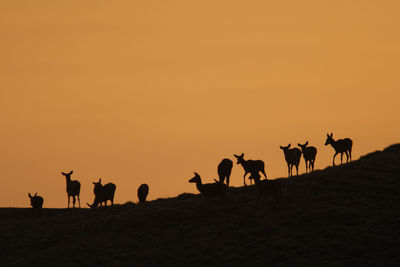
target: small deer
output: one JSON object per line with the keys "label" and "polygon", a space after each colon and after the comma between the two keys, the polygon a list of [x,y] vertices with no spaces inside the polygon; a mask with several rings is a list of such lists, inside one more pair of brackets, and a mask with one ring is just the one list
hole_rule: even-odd
{"label": "small deer", "polygon": [[264,195],[268,196],[268,195],[273,197],[276,203],[277,203],[281,202],[282,198],[282,194],[281,185],[279,181],[275,180],[260,180],[261,176],[258,172],[254,173],[251,173],[249,179],[253,179],[255,182],[256,187],[259,194],[257,199],[257,203],[258,203],[261,196]]}
{"label": "small deer", "polygon": [[217,171],[218,169],[219,182],[224,183],[225,179],[226,179],[227,188],[228,186],[229,188],[229,184],[231,172],[233,166],[233,162],[229,159],[226,158],[222,160],[218,166]]}
{"label": "small deer", "polygon": [[303,144],[298,143],[298,145],[301,149],[306,165],[306,173],[313,171],[314,171],[314,165],[317,152],[317,150],[315,147],[311,146],[306,146],[308,145],[308,141],[306,141],[306,143],[302,145]]}
{"label": "small deer", "polygon": [[209,199],[215,197],[220,197],[224,202],[225,204],[226,197],[227,185],[224,183],[217,181],[214,183],[210,183],[204,184],[202,183],[200,175],[198,173],[194,172],[195,176],[189,180],[189,183],[196,183],[196,187],[201,194],[204,198],[206,202],[208,209],[209,207]]}
{"label": "small deer", "polygon": [[139,200],[139,203],[143,203],[147,201],[146,200],[149,190],[149,186],[146,184],[141,184],[138,189],[137,191],[137,195]]}
{"label": "small deer", "polygon": [[77,197],[79,205],[79,209],[81,207],[80,203],[80,199],[79,197],[81,185],[79,181],[75,180],[71,180],[71,176],[73,173],[73,171],[68,172],[70,173],[66,173],[62,172],[62,175],[64,175],[66,179],[66,188],[68,200],[68,209],[70,205],[70,197],[74,198],[73,199],[73,208],[75,208],[76,198]]}
{"label": "small deer", "polygon": [[333,138],[333,133],[329,134],[331,135],[327,134],[327,138],[325,144],[325,145],[329,145],[329,144],[335,149],[335,153],[333,157],[333,166],[335,166],[335,159],[336,155],[340,153],[341,155],[341,165],[343,162],[343,153],[347,154],[346,155],[346,164],[350,160],[351,162],[351,157],[353,141],[350,138],[340,139],[336,141]]}
{"label": "small deer", "polygon": [[301,156],[302,153],[300,149],[296,148],[294,148],[290,149],[291,144],[287,145],[289,146],[283,147],[285,146],[280,146],[284,153],[285,159],[287,163],[288,169],[288,177],[292,177],[293,176],[292,169],[294,165],[296,168],[297,176],[298,174],[298,167],[300,162]]}
{"label": "small deer", "polygon": [[[244,181],[244,186],[246,186],[245,178],[248,173],[260,172],[261,171],[267,180],[267,177],[265,171],[265,165],[263,161],[261,160],[244,160],[244,153],[240,154],[239,156],[235,154],[234,155],[237,160],[237,164],[241,164],[245,172],[243,177]],[[253,181],[251,180],[250,180],[251,182]]]}
{"label": "small deer", "polygon": [[87,203],[87,204],[90,208],[94,208],[98,206],[100,204],[101,207],[104,202],[105,207],[106,205],[107,207],[107,201],[110,200],[112,206],[114,201],[114,196],[116,188],[116,185],[112,183],[108,183],[104,185],[101,184],[101,177],[98,182],[93,182],[94,186],[94,190],[93,191],[95,195],[95,198],[93,204],[91,205]]}
{"label": "small deer", "polygon": [[44,200],[43,197],[39,196],[37,196],[37,191],[33,197],[29,192],[28,195],[30,199],[30,202],[33,209],[40,211],[42,208]]}

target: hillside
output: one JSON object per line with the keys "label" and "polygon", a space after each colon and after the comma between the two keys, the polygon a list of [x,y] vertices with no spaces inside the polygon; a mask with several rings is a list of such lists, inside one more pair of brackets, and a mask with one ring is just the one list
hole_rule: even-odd
{"label": "hillside", "polygon": [[263,199],[256,205],[257,192],[254,187],[232,188],[228,193],[228,201],[225,208],[219,200],[215,200],[210,211],[206,211],[199,195],[183,194],[175,198],[155,200],[144,205],[129,203],[109,208],[87,209],[44,209],[41,215],[37,215],[31,209],[11,208],[0,209],[0,266],[200,266],[291,266],[295,265],[310,266],[400,266],[400,144],[395,144],[382,151],[373,152],[349,164],[317,171],[310,175],[302,175],[291,179],[281,178],[285,203],[277,207],[271,199]]}

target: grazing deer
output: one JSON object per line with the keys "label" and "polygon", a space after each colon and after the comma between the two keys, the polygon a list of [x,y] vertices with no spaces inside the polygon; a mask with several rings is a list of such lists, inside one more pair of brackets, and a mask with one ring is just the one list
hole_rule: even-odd
{"label": "grazing deer", "polygon": [[262,195],[271,196],[273,197],[276,203],[279,203],[282,199],[282,194],[281,185],[279,181],[275,180],[260,180],[261,176],[258,172],[254,172],[256,173],[251,173],[249,179],[253,179],[255,182],[256,187],[259,194],[257,199],[257,203]]}
{"label": "grazing deer", "polygon": [[107,205],[107,201],[110,200],[112,206],[114,201],[114,196],[116,188],[116,184],[110,183],[103,185],[101,183],[101,177],[98,182],[93,182],[94,186],[94,190],[93,191],[95,195],[95,198],[93,204],[91,205],[87,203],[87,204],[90,208],[94,208],[98,206],[98,205],[102,206],[103,202],[106,207]]}
{"label": "grazing deer", "polygon": [[30,197],[30,202],[33,209],[40,211],[42,208],[44,200],[41,196],[37,196],[37,192],[33,197],[30,193],[28,193],[29,199]]}
{"label": "grazing deer", "polygon": [[350,160],[351,162],[351,157],[353,141],[350,138],[340,139],[336,141],[333,138],[333,133],[329,134],[331,135],[327,134],[327,138],[325,144],[325,145],[329,145],[329,144],[335,149],[335,153],[333,157],[333,166],[335,166],[335,159],[336,155],[340,153],[341,155],[341,165],[343,162],[343,153],[347,154],[346,155],[346,164]]}
{"label": "grazing deer", "polygon": [[317,152],[317,150],[315,147],[311,146],[306,146],[308,145],[308,141],[306,141],[306,143],[302,145],[303,144],[298,143],[298,145],[301,149],[306,165],[306,173],[313,171],[314,171],[314,164]]}
{"label": "grazing deer", "polygon": [[73,199],[73,208],[75,208],[76,198],[77,197],[78,198],[79,208],[81,207],[80,203],[80,199],[79,197],[81,185],[79,181],[75,180],[71,180],[71,176],[73,173],[73,171],[66,173],[62,172],[62,176],[63,174],[66,178],[66,188],[68,199],[68,209],[70,205],[70,197],[74,198]]}
{"label": "grazing deer", "polygon": [[229,186],[229,184],[231,172],[233,166],[233,162],[229,159],[226,158],[222,160],[218,166],[218,170],[219,182],[224,183],[226,177],[226,183],[228,188]]}
{"label": "grazing deer", "polygon": [[279,147],[283,150],[286,162],[287,162],[288,170],[288,177],[292,177],[293,176],[292,169],[294,165],[296,168],[297,176],[298,174],[298,167],[300,162],[301,156],[301,150],[297,148],[294,148],[290,149],[291,144],[289,144],[289,145],[285,147],[281,146]]}
{"label": "grazing deer", "polygon": [[194,172],[195,176],[189,180],[189,183],[196,183],[196,186],[198,190],[204,198],[206,202],[208,209],[209,207],[209,199],[215,197],[220,197],[224,202],[225,204],[227,187],[224,183],[217,181],[214,183],[210,183],[204,184],[202,183],[200,175],[198,173]]}
{"label": "grazing deer", "polygon": [[139,203],[143,203],[147,201],[146,200],[149,190],[149,186],[146,184],[141,184],[138,189],[137,191],[137,195],[139,200]]}
{"label": "grazing deer", "polygon": [[267,180],[267,177],[265,171],[265,165],[263,161],[261,160],[244,160],[244,153],[243,153],[239,156],[235,154],[234,155],[237,159],[237,164],[241,164],[245,172],[243,177],[244,181],[244,186],[246,186],[245,178],[248,173],[252,173],[261,171]]}

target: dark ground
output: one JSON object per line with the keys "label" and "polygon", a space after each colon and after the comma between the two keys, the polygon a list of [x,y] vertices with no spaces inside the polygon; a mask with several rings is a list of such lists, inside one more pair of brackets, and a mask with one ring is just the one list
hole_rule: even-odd
{"label": "dark ground", "polygon": [[183,194],[175,198],[157,200],[141,205],[130,203],[109,208],[87,209],[44,209],[41,215],[35,214],[32,209],[14,208],[0,208],[0,266],[235,266],[400,266],[400,143],[386,149],[369,154],[349,164],[317,171],[311,175],[303,175],[290,179],[281,179],[285,204],[280,206],[275,205],[272,199],[262,199],[257,206],[255,187],[233,188],[228,192],[228,202],[224,208],[220,200],[215,200],[210,211],[206,210],[199,195]]}

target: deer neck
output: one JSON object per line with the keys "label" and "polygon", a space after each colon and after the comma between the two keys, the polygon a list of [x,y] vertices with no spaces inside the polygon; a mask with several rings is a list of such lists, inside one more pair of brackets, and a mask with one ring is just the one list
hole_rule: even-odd
{"label": "deer neck", "polygon": [[198,179],[196,182],[196,188],[197,188],[199,192],[202,192],[203,188],[203,185],[201,179]]}
{"label": "deer neck", "polygon": [[330,143],[333,148],[336,148],[337,141],[335,141],[332,137],[332,141]]}

